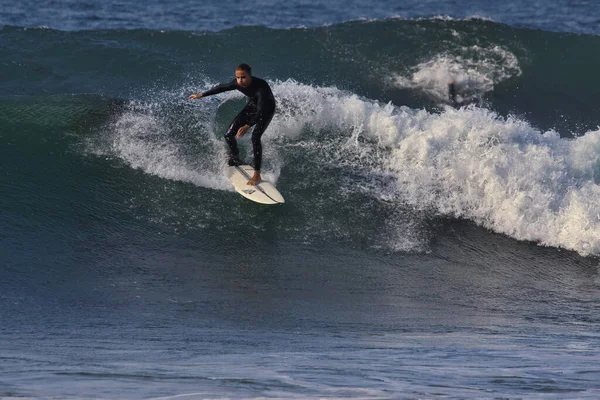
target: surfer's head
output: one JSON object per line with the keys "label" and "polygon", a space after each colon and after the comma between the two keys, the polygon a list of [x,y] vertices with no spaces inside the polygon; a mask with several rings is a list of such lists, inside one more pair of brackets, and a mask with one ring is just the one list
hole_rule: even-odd
{"label": "surfer's head", "polygon": [[242,63],[237,66],[235,72],[236,80],[238,85],[242,87],[247,87],[251,84],[252,80],[251,68],[248,64]]}

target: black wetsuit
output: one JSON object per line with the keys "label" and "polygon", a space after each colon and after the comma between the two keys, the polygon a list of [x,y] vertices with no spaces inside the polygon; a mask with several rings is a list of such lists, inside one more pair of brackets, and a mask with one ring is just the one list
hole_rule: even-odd
{"label": "black wetsuit", "polygon": [[275,108],[275,100],[270,87],[266,81],[257,77],[252,77],[252,81],[249,87],[244,87],[238,85],[235,79],[228,83],[221,84],[203,93],[203,97],[237,89],[249,98],[246,105],[233,120],[225,136],[226,141],[230,148],[230,156],[237,159],[239,154],[235,137],[239,128],[245,125],[254,126],[252,134],[252,139],[254,162],[254,170],[260,171],[262,159],[262,152],[261,137],[268,126],[274,114]]}

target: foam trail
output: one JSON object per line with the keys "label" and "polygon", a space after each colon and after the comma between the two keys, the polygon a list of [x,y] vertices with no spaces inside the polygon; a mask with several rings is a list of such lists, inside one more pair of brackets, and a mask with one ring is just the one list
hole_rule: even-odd
{"label": "foam trail", "polygon": [[168,131],[157,119],[151,116],[142,114],[129,113],[122,116],[115,125],[116,132],[112,145],[113,154],[124,160],[133,168],[138,168],[150,174],[167,179],[188,182],[203,187],[226,190],[230,186],[223,180],[223,175],[215,172],[189,164],[181,154],[181,148],[172,143],[164,133]]}
{"label": "foam trail", "polygon": [[117,157],[132,167],[165,179],[181,181],[208,188],[223,190],[233,190],[224,173],[224,161],[222,145],[212,134],[215,109],[209,104],[202,105],[196,109],[189,110],[190,103],[185,101],[186,97],[182,91],[171,93],[155,93],[153,102],[130,101],[123,111],[96,136],[87,141],[87,150],[94,154]]}

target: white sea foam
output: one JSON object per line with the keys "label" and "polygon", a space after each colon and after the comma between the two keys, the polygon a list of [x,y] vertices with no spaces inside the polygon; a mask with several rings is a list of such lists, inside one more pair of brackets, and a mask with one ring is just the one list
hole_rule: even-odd
{"label": "white sea foam", "polygon": [[516,56],[509,51],[499,46],[487,47],[473,46],[453,49],[452,54],[448,53],[440,54],[413,67],[408,75],[394,75],[392,84],[397,87],[421,90],[435,100],[445,102],[448,98],[448,83],[453,79],[458,89],[457,99],[462,102],[474,97],[478,98],[490,91],[499,83],[521,74],[521,70]]}
{"label": "white sea foam", "polygon": [[[203,149],[210,154],[198,154],[197,157],[211,162],[202,164],[193,161],[194,156],[185,155],[185,147],[176,142],[172,126],[168,126],[167,122],[168,118],[157,109],[156,104],[132,103],[127,111],[122,114],[111,127],[110,135],[111,139],[109,153],[120,158],[134,168],[140,169],[147,173],[167,179],[187,182],[204,187],[225,190],[231,190],[231,186],[222,173],[222,166],[217,161],[224,158],[216,156],[218,144],[208,136],[208,148]],[[197,130],[202,127],[192,127]]]}
{"label": "white sea foam", "polygon": [[[584,255],[600,253],[600,130],[588,132],[574,139],[563,139],[554,131],[542,132],[524,121],[513,117],[503,118],[489,110],[472,107],[459,110],[449,109],[439,114],[379,103],[333,88],[317,88],[288,81],[275,84],[276,94],[282,104],[281,115],[275,121],[277,132],[290,140],[304,142],[304,150],[317,149],[323,157],[318,162],[350,165],[355,170],[368,171],[366,179],[374,196],[387,201],[407,202],[418,208],[441,214],[468,219],[495,231],[519,239],[574,250]],[[334,141],[332,133],[321,135],[336,130],[340,140]],[[307,130],[316,132],[311,139]]]}
{"label": "white sea foam", "polygon": [[422,18],[415,18],[415,20],[422,21],[432,20],[451,21],[468,21],[479,20],[483,21],[494,22],[492,18],[487,16],[476,14],[467,17],[459,18],[446,15],[437,15],[432,17]]}

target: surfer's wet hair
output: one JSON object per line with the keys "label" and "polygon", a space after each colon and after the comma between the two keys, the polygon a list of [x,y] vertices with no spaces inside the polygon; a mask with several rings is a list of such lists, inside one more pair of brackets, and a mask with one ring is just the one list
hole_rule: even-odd
{"label": "surfer's wet hair", "polygon": [[236,72],[238,70],[240,70],[244,71],[250,74],[252,73],[251,68],[248,64],[242,63],[243,64],[239,64],[236,68]]}

